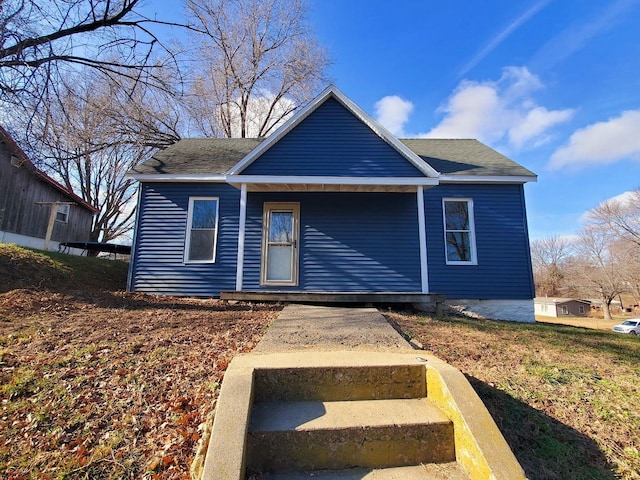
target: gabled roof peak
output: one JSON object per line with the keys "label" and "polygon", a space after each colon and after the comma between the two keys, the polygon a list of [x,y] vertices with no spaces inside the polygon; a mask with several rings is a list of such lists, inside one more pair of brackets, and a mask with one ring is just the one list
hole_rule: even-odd
{"label": "gabled roof peak", "polygon": [[389,131],[369,115],[349,98],[334,84],[330,84],[313,100],[301,109],[264,141],[233,167],[229,171],[229,175],[238,175],[264,153],[304,120],[331,97],[337,101],[366,125],[377,135],[386,142],[427,177],[438,178],[440,174],[400,141]]}

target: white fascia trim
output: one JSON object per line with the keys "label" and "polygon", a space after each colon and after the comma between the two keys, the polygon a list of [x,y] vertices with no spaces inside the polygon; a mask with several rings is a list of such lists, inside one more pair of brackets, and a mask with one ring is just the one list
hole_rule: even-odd
{"label": "white fascia trim", "polygon": [[478,184],[513,183],[518,183],[537,182],[537,176],[473,176],[451,175],[441,175],[439,178],[441,183],[474,183]]}
{"label": "white fascia trim", "polygon": [[227,183],[234,184],[315,184],[342,185],[404,185],[427,186],[438,185],[439,181],[437,178],[419,177],[336,177],[314,176],[275,176],[253,175],[229,175],[226,179]]}
{"label": "white fascia trim", "polygon": [[235,175],[241,172],[267,150],[277,142],[322,104],[328,98],[332,96],[349,110],[368,126],[380,137],[388,143],[420,171],[429,177],[439,177],[439,173],[401,142],[390,132],[371,117],[343,93],[334,85],[329,85],[312,101],[299,111],[265,140],[261,143],[242,160],[229,170],[229,175]]}
{"label": "white fascia trim", "polygon": [[214,175],[198,174],[140,174],[138,175],[127,175],[126,177],[142,182],[200,182],[223,183],[226,181],[226,175],[218,174]]}

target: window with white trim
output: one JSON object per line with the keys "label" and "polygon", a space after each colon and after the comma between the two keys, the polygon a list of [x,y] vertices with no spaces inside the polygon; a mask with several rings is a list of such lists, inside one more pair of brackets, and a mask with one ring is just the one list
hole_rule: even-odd
{"label": "window with white trim", "polygon": [[66,204],[67,205],[63,204],[64,205],[57,205],[56,217],[56,221],[63,223],[68,223],[70,209],[70,205]]}
{"label": "window with white trim", "polygon": [[469,199],[444,198],[443,206],[446,263],[454,265],[477,264],[475,241],[475,236],[473,216],[473,201]]}
{"label": "window with white trim", "polygon": [[216,197],[189,197],[188,217],[185,246],[185,262],[194,263],[215,263],[216,246],[218,223],[218,213],[219,199]]}

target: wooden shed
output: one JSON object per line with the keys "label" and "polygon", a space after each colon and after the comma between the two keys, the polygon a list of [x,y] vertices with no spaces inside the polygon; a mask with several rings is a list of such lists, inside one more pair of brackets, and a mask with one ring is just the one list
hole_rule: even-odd
{"label": "wooden shed", "polygon": [[0,243],[10,243],[33,248],[56,250],[60,243],[75,241],[89,241],[93,218],[97,210],[85,201],[35,166],[4,128],[0,127]]}

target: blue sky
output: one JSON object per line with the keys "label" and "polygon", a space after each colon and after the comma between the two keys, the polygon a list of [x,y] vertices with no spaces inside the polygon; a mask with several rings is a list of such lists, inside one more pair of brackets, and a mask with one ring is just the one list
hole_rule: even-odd
{"label": "blue sky", "polygon": [[[574,234],[580,229],[583,214],[605,200],[640,186],[640,0],[486,0],[481,2],[468,0],[309,0],[309,24],[333,61],[329,74],[333,82],[358,105],[400,137],[477,138],[538,174],[538,182],[525,185],[531,239]],[[152,8],[165,3],[151,0],[148,5]]]}

